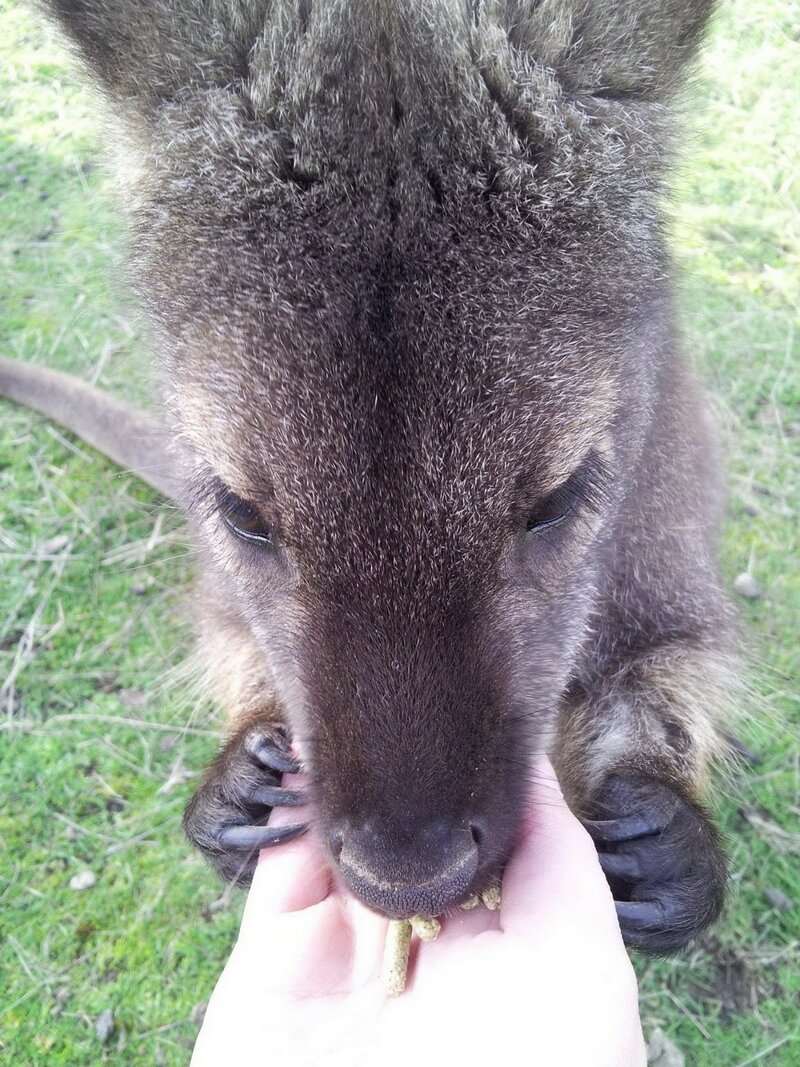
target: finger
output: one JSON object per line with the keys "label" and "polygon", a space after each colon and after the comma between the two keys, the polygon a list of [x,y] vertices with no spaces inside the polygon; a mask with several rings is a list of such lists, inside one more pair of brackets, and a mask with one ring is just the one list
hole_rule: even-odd
{"label": "finger", "polygon": [[[331,888],[331,876],[324,852],[311,827],[308,833],[296,839],[262,851],[259,858],[246,904],[242,927],[244,932],[257,919],[259,923],[268,917],[301,910],[319,903],[327,897]],[[297,823],[298,808],[273,808],[267,826],[277,828]],[[301,788],[306,784],[304,775],[284,775],[283,784],[288,788]]]}
{"label": "finger", "polygon": [[263,973],[264,953],[261,954],[262,970],[259,980],[263,988],[285,993],[297,998],[321,998],[349,993],[351,986],[351,974],[354,951],[353,934],[350,922],[340,898],[332,894],[319,903],[282,917],[279,922],[268,922],[264,939],[271,970],[269,975]]}
{"label": "finger", "polygon": [[[268,822],[270,826],[278,827],[288,825],[308,818],[310,813],[305,805],[301,806],[293,804],[279,804],[272,808]],[[309,782],[308,775],[304,773],[296,774],[283,774],[279,792],[287,791],[290,796],[308,796],[308,786]]]}
{"label": "finger", "polygon": [[473,937],[488,930],[500,929],[500,913],[496,910],[490,910],[481,903],[468,910],[457,909],[447,914],[443,921],[443,927],[441,937],[442,941],[453,940],[462,937]]}
{"label": "finger", "polygon": [[351,962],[351,983],[353,989],[359,989],[371,982],[377,981],[381,972],[386,942],[388,919],[368,908],[348,892],[339,897],[350,927],[353,947]]}
{"label": "finger", "polygon": [[597,932],[618,934],[618,927],[610,891],[599,864],[595,847],[588,833],[568,808],[549,760],[543,757],[538,761],[522,824],[520,838],[506,869],[503,880],[503,905],[500,913],[502,928],[507,931],[533,925],[541,929],[550,922],[562,922],[569,916],[582,925],[600,924]]}

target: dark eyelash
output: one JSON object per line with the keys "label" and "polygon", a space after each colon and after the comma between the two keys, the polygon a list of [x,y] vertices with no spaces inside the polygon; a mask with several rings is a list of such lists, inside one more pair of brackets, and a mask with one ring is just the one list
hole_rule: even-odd
{"label": "dark eyelash", "polygon": [[214,502],[218,510],[223,514],[240,504],[245,502],[230,489],[221,482],[215,489]]}
{"label": "dark eyelash", "polygon": [[203,471],[193,475],[186,492],[186,507],[206,518],[217,510],[220,494],[226,491],[226,487],[219,478],[209,472]]}
{"label": "dark eyelash", "polygon": [[[190,485],[187,495],[187,503],[194,511],[205,519],[212,518],[216,515],[220,516],[232,533],[243,541],[265,545],[274,544],[275,531],[272,526],[263,520],[257,508],[248,501],[240,497],[215,475],[209,471],[200,471]],[[252,522],[254,526],[253,530],[248,530],[241,520]],[[239,522],[234,521],[238,511],[241,517]]]}
{"label": "dark eyelash", "polygon": [[223,485],[219,491],[217,497],[217,508],[224,522],[234,535],[243,541],[263,545],[273,545],[273,532],[254,506]]}
{"label": "dark eyelash", "polygon": [[596,513],[600,510],[607,497],[609,474],[607,466],[600,455],[596,450],[592,450],[568,479],[537,504],[535,508],[526,514],[525,525],[529,532],[542,531],[559,524],[580,508]]}
{"label": "dark eyelash", "polygon": [[593,449],[587,455],[577,470],[565,484],[569,489],[574,506],[581,506],[595,513],[599,511],[607,502],[610,489],[610,472],[607,464],[599,452]]}

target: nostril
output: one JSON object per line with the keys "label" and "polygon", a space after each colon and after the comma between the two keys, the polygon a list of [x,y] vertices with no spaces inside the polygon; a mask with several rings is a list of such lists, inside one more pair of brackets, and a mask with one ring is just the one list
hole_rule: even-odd
{"label": "nostril", "polygon": [[476,846],[480,846],[484,836],[484,827],[482,821],[478,819],[474,819],[470,821],[470,830],[473,841]]}

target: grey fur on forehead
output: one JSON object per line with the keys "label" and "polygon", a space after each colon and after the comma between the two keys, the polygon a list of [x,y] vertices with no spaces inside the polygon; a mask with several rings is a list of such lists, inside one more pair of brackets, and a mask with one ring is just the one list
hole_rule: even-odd
{"label": "grey fur on forehead", "polygon": [[[561,245],[601,236],[623,256],[642,248],[641,231],[656,215],[650,194],[657,192],[668,131],[665,101],[681,75],[711,6],[710,0],[531,0],[279,0],[246,3],[241,0],[131,0],[111,8],[105,0],[53,0],[47,7],[59,18],[132,138],[133,157],[140,160],[133,191],[143,208],[139,229],[148,245],[167,243],[156,258],[170,259],[180,225],[183,258],[192,240],[198,246],[263,243],[277,226],[292,236],[292,225],[338,226],[337,207],[357,203],[365,216],[389,224],[396,247],[404,244],[403,216],[412,223],[460,209],[476,214],[475,201],[490,200],[477,214],[492,210],[529,242],[555,234]],[[303,240],[297,239],[291,257],[303,258]],[[154,260],[150,254],[139,262],[146,274]]]}
{"label": "grey fur on forehead", "polygon": [[457,3],[452,0],[306,0],[257,4],[136,0],[110,9],[107,0],[54,0],[52,6],[106,91],[138,157],[134,276],[153,320],[165,333],[164,351],[179,420],[185,423],[191,394],[213,394],[220,418],[237,421],[237,453],[261,470],[264,449],[298,456],[312,422],[342,454],[360,455],[376,409],[395,435],[384,447],[433,454],[436,428],[456,416],[485,436],[488,427],[511,443],[534,424],[543,439],[563,438],[599,389],[611,390],[622,360],[630,389],[649,348],[630,325],[662,297],[666,262],[660,246],[658,199],[667,132],[667,99],[711,5],[681,0],[630,2]]}
{"label": "grey fur on forehead", "polygon": [[[224,245],[266,244],[277,226],[293,241],[293,226],[338,226],[337,207],[350,211],[354,202],[380,226],[388,218],[395,246],[404,243],[403,216],[412,228],[448,213],[455,226],[460,207],[471,213],[481,196],[525,241],[606,242],[604,255],[647,260],[647,231],[652,225],[668,129],[665,102],[689,57],[711,4],[681,0],[468,3],[452,0],[278,0],[272,3],[131,1],[110,12],[104,0],[54,4],[67,30],[80,39],[81,52],[133,134],[135,153],[145,157],[137,178],[146,246],[163,245],[155,258],[186,257],[192,237],[205,255],[226,256]],[[303,240],[292,247],[293,261],[303,259]],[[139,261],[147,273],[154,254]]]}
{"label": "grey fur on forehead", "polygon": [[80,20],[82,46],[93,66],[116,96],[157,102],[190,87],[206,88],[250,81],[254,101],[271,107],[277,97],[292,98],[291,81],[296,75],[312,96],[336,66],[344,63],[351,86],[365,73],[364,85],[370,91],[376,48],[402,56],[409,83],[436,89],[444,66],[455,72],[484,54],[493,54],[501,40],[532,63],[551,68],[574,91],[660,96],[675,87],[712,7],[712,0],[495,0],[174,0],[130,0],[110,8],[105,0],[53,0],[47,5],[70,30]]}
{"label": "grey fur on forehead", "polygon": [[[415,154],[420,165],[474,166],[488,155],[523,158],[528,164],[566,166],[569,147],[584,149],[578,134],[595,142],[608,122],[620,143],[606,145],[609,166],[621,150],[646,149],[637,171],[646,171],[654,163],[647,142],[658,112],[642,106],[664,100],[679,80],[711,7],[710,0],[546,0],[523,3],[507,0],[277,0],[273,2],[129,0],[110,13],[104,0],[71,0],[53,5],[68,31],[79,39],[81,53],[119,107],[120,102],[155,131],[160,148],[181,143],[179,118],[204,135],[209,150],[242,152],[245,145],[274,162],[278,175],[303,187],[335,173],[367,181],[392,147],[403,159]],[[563,188],[574,190],[587,175],[563,173]]]}

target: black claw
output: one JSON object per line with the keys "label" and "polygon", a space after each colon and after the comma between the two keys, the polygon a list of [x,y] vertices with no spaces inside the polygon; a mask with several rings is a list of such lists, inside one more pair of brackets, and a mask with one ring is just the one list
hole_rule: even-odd
{"label": "black claw", "polygon": [[656,902],[638,901],[614,901],[619,921],[634,930],[650,930],[663,928],[667,923],[663,906]]}
{"label": "black claw", "polygon": [[306,832],[308,825],[304,823],[277,827],[244,825],[227,827],[220,831],[217,838],[219,845],[226,849],[234,851],[246,851],[273,846],[292,840]]}
{"label": "black claw", "polygon": [[299,773],[302,769],[302,764],[287,752],[282,752],[275,743],[268,740],[260,735],[246,738],[245,745],[246,749],[251,756],[263,766],[281,773]]}
{"label": "black claw", "polygon": [[733,752],[744,761],[752,766],[759,766],[763,761],[761,755],[748,748],[736,735],[725,734],[724,738]]}
{"label": "black claw", "polygon": [[276,806],[291,807],[298,807],[306,804],[306,795],[304,791],[265,785],[255,786],[250,795],[250,802],[269,808]]}
{"label": "black claw", "polygon": [[706,812],[696,802],[668,784],[652,779],[611,776],[600,790],[590,813],[601,818],[584,821],[598,848],[599,863],[606,874],[612,890],[621,931],[626,945],[651,953],[668,953],[679,949],[717,918],[725,898],[726,864],[717,833]]}
{"label": "black claw", "polygon": [[618,853],[614,854],[598,853],[598,857],[601,867],[605,873],[618,878],[631,881],[641,878],[641,866],[636,856],[628,853]]}
{"label": "black claw", "polygon": [[609,842],[631,840],[660,832],[664,827],[657,822],[642,815],[636,814],[617,819],[603,820],[596,820],[584,819],[583,823],[593,837]]}

